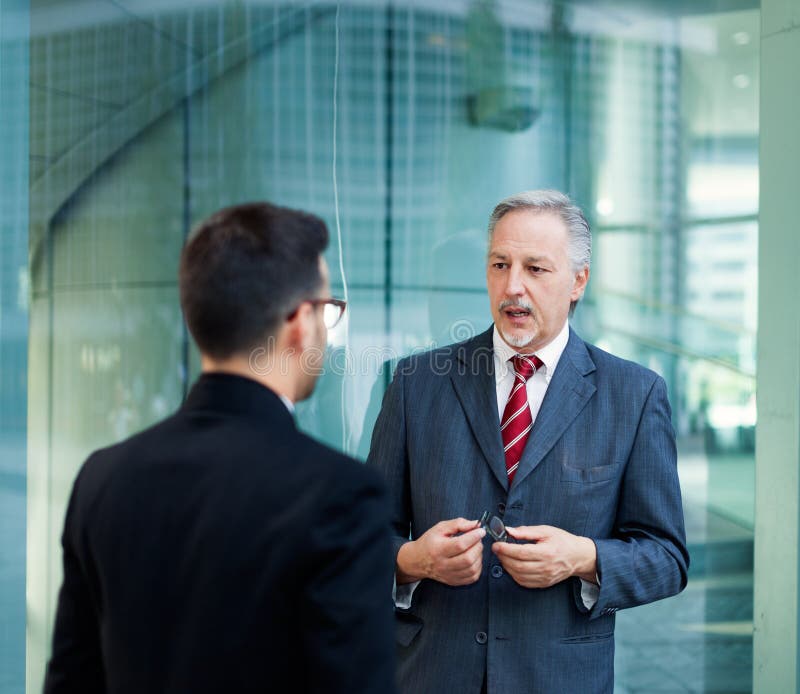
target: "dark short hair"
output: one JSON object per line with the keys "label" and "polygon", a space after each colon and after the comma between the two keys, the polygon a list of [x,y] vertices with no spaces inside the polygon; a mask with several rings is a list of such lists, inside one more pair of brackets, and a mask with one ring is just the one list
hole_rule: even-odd
{"label": "dark short hair", "polygon": [[215,358],[225,358],[248,351],[261,344],[275,333],[297,304],[318,294],[323,284],[318,262],[328,243],[328,229],[321,219],[309,213],[260,202],[228,207],[217,212],[200,224],[189,237],[181,253],[179,279],[181,305],[188,328],[201,351]]}

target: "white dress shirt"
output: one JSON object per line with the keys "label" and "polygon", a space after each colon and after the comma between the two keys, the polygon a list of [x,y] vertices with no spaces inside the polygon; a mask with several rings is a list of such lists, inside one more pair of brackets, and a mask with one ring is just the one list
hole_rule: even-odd
{"label": "white dress shirt", "polygon": [[[533,421],[535,421],[553,374],[569,339],[569,325],[566,321],[562,329],[553,341],[535,353],[544,365],[529,378],[526,384],[529,405]],[[498,424],[501,419],[514,382],[514,372],[509,360],[519,353],[504,341],[495,326],[493,330],[493,353],[498,414]],[[395,586],[394,596],[395,604],[402,609],[410,609],[413,592],[420,582],[416,582]],[[587,609],[591,609],[596,602],[599,594],[599,586],[581,579],[581,597]]]}
{"label": "white dress shirt", "polygon": [[[543,362],[544,366],[537,370],[528,380],[526,384],[529,405],[534,423],[537,416],[552,376],[568,341],[569,335],[568,323],[566,323],[558,335],[546,346],[536,351],[535,355]],[[510,393],[514,383],[514,372],[509,360],[519,353],[504,341],[495,326],[493,333],[493,351],[498,409],[498,416],[501,420]]]}
{"label": "white dress shirt", "polygon": [[286,407],[290,413],[294,416],[295,412],[295,406],[292,400],[291,400],[286,396],[282,394],[277,394]]}

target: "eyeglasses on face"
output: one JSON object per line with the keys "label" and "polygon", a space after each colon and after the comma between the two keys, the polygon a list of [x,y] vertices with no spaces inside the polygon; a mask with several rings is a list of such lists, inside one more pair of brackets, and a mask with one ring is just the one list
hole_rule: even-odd
{"label": "eyeglasses on face", "polygon": [[[303,303],[308,303],[315,307],[323,306],[323,320],[326,327],[329,330],[333,329],[340,321],[346,309],[346,301],[333,298],[317,298],[304,300],[300,305]],[[294,317],[299,309],[299,305],[286,317],[289,321]]]}

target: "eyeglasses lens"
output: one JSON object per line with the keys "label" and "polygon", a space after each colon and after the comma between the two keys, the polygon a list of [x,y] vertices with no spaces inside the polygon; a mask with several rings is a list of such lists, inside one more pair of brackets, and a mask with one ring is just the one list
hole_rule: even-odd
{"label": "eyeglasses lens", "polygon": [[504,524],[500,519],[496,517],[492,517],[489,523],[489,528],[490,533],[495,539],[500,541],[505,540],[506,536],[506,532]]}
{"label": "eyeglasses lens", "polygon": [[489,511],[485,511],[482,515],[479,521],[479,525],[485,529],[488,535],[496,541],[508,541],[508,536],[503,521],[499,518],[490,514]]}
{"label": "eyeglasses lens", "polygon": [[331,329],[337,325],[342,315],[342,308],[334,304],[325,304],[323,311],[323,318],[326,328]]}

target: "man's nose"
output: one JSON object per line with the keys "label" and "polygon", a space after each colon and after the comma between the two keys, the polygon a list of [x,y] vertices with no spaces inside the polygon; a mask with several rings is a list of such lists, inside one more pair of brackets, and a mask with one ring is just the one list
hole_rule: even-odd
{"label": "man's nose", "polygon": [[518,268],[512,266],[509,270],[507,277],[506,295],[511,296],[520,296],[524,294],[525,290],[522,279],[522,271]]}

